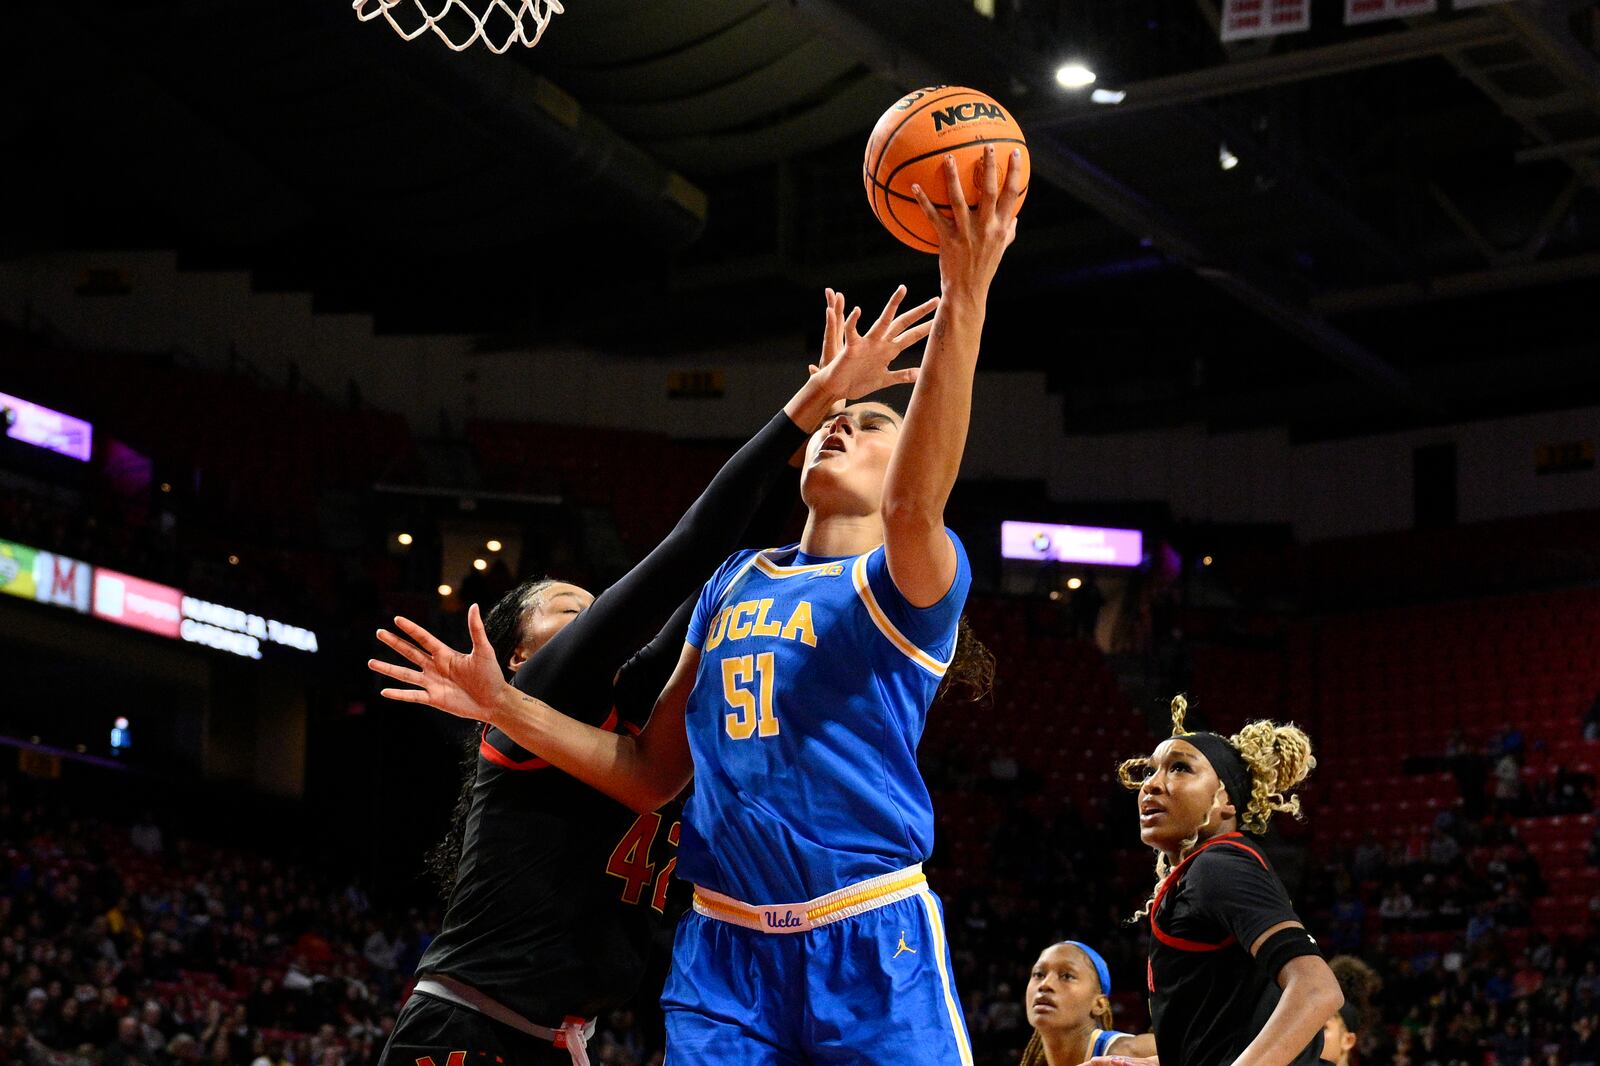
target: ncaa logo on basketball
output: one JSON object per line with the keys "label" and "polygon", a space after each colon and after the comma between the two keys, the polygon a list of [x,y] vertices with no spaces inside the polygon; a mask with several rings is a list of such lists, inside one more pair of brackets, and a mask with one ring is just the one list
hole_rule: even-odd
{"label": "ncaa logo on basketball", "polygon": [[950,106],[942,111],[933,111],[934,132],[938,132],[945,127],[981,119],[1005,121],[1006,116],[998,105],[975,102],[969,102]]}

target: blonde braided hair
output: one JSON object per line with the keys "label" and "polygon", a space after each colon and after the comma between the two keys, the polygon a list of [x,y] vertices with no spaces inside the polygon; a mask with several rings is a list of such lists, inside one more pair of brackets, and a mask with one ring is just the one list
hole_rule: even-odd
{"label": "blonde braided hair", "polygon": [[[1179,862],[1190,853],[1227,801],[1233,800],[1240,827],[1254,834],[1264,834],[1273,813],[1286,813],[1298,819],[1303,817],[1298,796],[1288,797],[1285,793],[1303,782],[1316,765],[1309,736],[1295,724],[1279,725],[1262,719],[1248,723],[1237,733],[1226,739],[1239,753],[1251,778],[1251,794],[1242,805],[1239,797],[1229,797],[1221,784],[1202,824],[1180,847]],[[1124,761],[1117,768],[1118,781],[1128,790],[1139,791],[1144,773],[1152,766],[1148,756]],[[1172,737],[1181,737],[1192,731],[1184,728],[1189,702],[1181,692],[1171,700]],[[1156,861],[1157,888],[1177,865],[1161,852]],[[1147,915],[1154,902],[1154,893],[1133,917],[1135,921]]]}

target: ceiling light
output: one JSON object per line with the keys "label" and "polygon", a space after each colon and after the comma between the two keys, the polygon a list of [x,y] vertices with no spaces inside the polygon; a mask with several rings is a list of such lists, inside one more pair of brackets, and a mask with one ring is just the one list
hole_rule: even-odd
{"label": "ceiling light", "polygon": [[1218,157],[1221,168],[1226,171],[1234,169],[1238,166],[1240,161],[1238,157],[1230,151],[1226,144],[1219,145],[1219,153]]}
{"label": "ceiling light", "polygon": [[488,565],[486,560],[482,558],[475,558],[472,564],[474,569],[481,572],[486,570]]}
{"label": "ceiling light", "polygon": [[1213,565],[1214,559],[1212,555],[1205,555],[1201,561],[1203,566],[1209,567],[1209,566]]}
{"label": "ceiling light", "polygon": [[1072,62],[1063,65],[1056,70],[1056,81],[1063,89],[1076,90],[1084,88],[1094,83],[1096,79],[1096,74],[1085,65],[1079,62]]}
{"label": "ceiling light", "polygon": [[438,594],[442,597],[449,597],[453,591],[452,587],[448,584],[440,584],[437,588]]}
{"label": "ceiling light", "polygon": [[230,554],[227,558],[228,564],[235,566],[239,565],[240,559],[238,555],[234,554]]}
{"label": "ceiling light", "polygon": [[1067,587],[1071,590],[1075,591],[1081,588],[1083,583],[1081,578],[1075,576],[1067,580]]}
{"label": "ceiling light", "polygon": [[409,532],[400,532],[396,538],[397,542],[402,546],[409,546],[413,544],[414,538]]}
{"label": "ceiling light", "polygon": [[1100,88],[1096,88],[1091,93],[1090,98],[1093,103],[1105,105],[1111,105],[1120,104],[1126,97],[1126,91]]}
{"label": "ceiling light", "polygon": [[502,542],[497,539],[491,539],[486,542],[486,548],[489,552],[493,553],[501,551],[503,547]]}

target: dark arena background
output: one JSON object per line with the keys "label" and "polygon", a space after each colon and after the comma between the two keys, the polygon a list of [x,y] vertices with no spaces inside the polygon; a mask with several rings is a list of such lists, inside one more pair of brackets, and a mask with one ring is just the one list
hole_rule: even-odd
{"label": "dark arena background", "polygon": [[[1118,1027],[1143,1032],[1146,923],[1131,923],[1154,879],[1117,766],[1168,735],[1167,701],[1187,691],[1197,720],[1227,733],[1258,716],[1304,725],[1318,754],[1300,822],[1278,818],[1267,847],[1324,951],[1361,956],[1385,981],[1354,1058],[1364,1064],[1594,1064],[1600,1051],[1600,836],[1593,811],[1600,728],[1600,11],[1595,0],[1403,3],[1362,22],[1339,0],[1309,0],[1306,30],[1221,42],[1238,4],[1194,0],[570,0],[534,49],[452,51],[430,33],[410,42],[336,1],[19,0],[6,7],[0,157],[0,803],[0,1060],[31,1066],[361,1066],[374,1063],[444,906],[423,862],[451,819],[469,727],[379,698],[373,631],[403,613],[464,646],[464,609],[545,572],[601,590],[659,541],[725,458],[797,388],[820,343],[824,285],[872,309],[902,280],[916,301],[938,293],[936,260],[895,243],[864,202],[861,151],[877,115],[920,84],[976,85],[1012,109],[1030,141],[1033,185],[990,302],[965,462],[948,515],[974,564],[968,618],[999,661],[991,700],[936,704],[919,751],[939,820],[929,878],[946,903],[957,982],[979,1064],[1014,1063],[1030,1036],[1023,991],[1039,949],[1066,936],[1096,943],[1111,962]],[[613,1066],[660,1063],[659,974],[629,1009],[602,1016],[590,1057]],[[1093,88],[1057,79],[1069,63],[1094,71]]]}

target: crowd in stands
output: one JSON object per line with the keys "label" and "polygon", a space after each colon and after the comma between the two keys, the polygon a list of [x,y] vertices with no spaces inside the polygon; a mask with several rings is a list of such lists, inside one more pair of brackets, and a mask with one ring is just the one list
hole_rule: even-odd
{"label": "crowd in stands", "polygon": [[[439,915],[436,904],[375,903],[351,876],[271,859],[244,846],[171,838],[157,817],[117,823],[3,796],[0,810],[0,1063],[45,1066],[367,1066],[375,1061]],[[1543,894],[1546,875],[1518,835],[1526,819],[1493,812],[1469,821],[1451,808],[1418,840],[1386,846],[1371,834],[1347,852],[1322,858],[1301,880],[1298,904],[1329,954],[1354,952],[1372,964],[1386,983],[1377,1018],[1362,1030],[1360,1062],[1421,1066],[1538,1066],[1600,1062],[1600,893],[1588,925],[1555,936],[1535,926],[1533,902]],[[1012,1063],[1029,1035],[1021,998],[1027,967],[1044,944],[1067,936],[1093,939],[1111,963],[1119,1027],[1142,1028],[1144,925],[1128,921],[1153,885],[1150,859],[1124,829],[1132,820],[1118,796],[1105,796],[1107,817],[1086,821],[1075,808],[1040,805],[1038,786],[994,767],[963,782],[999,803],[985,875],[946,891],[951,946],[978,1063]],[[593,1061],[611,1066],[640,1066],[659,1061],[659,1031],[626,1009],[601,1020]],[[941,855],[930,865],[936,888],[952,859]]]}
{"label": "crowd in stands", "polygon": [[0,1061],[38,1066],[356,1066],[373,1062],[394,1020],[397,1001],[438,916],[417,911],[383,911],[373,905],[357,883],[253,854],[239,845],[220,846],[166,837],[157,819],[121,825],[0,794],[0,1001],[6,1026],[0,1030]]}

